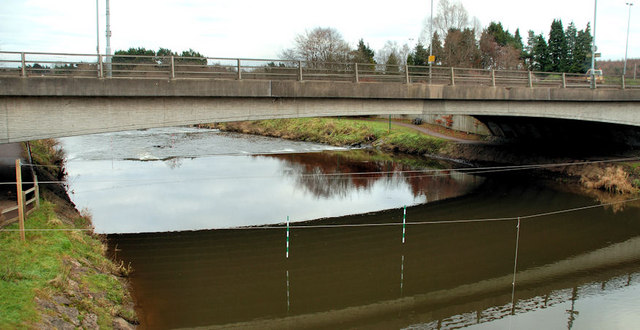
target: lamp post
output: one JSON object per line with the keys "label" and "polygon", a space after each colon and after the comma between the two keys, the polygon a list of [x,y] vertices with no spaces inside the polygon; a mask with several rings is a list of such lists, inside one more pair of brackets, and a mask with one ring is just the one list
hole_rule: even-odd
{"label": "lamp post", "polygon": [[428,64],[429,62],[429,84],[433,83],[432,82],[432,65],[433,47],[433,0],[431,0],[431,5],[430,16],[431,14],[430,21],[430,42]]}
{"label": "lamp post", "polygon": [[109,0],[106,0],[106,53],[107,73],[107,77],[111,77],[112,75],[111,60],[112,62],[111,52],[110,37],[111,39],[110,17],[110,11]]}
{"label": "lamp post", "polygon": [[626,5],[629,6],[628,13],[628,21],[627,34],[625,52],[625,56],[623,72],[623,76],[625,76],[626,75],[627,61],[628,48],[629,36],[630,18],[630,14],[631,8],[633,5],[633,3],[631,2],[627,2]]}
{"label": "lamp post", "polygon": [[597,49],[596,44],[596,24],[597,4],[597,0],[594,0],[594,15],[593,28],[592,49],[591,74],[590,73],[591,82],[591,88],[596,88],[595,71],[595,54]]}
{"label": "lamp post", "polygon": [[96,48],[98,57],[100,54],[100,47],[99,42],[100,38],[99,33],[99,0],[96,0],[96,21],[97,35],[96,33],[97,39],[97,48]]}

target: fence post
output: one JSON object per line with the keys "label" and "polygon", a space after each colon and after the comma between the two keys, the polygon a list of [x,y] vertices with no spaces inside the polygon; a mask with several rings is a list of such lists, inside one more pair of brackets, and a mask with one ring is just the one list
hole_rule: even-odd
{"label": "fence post", "polygon": [[562,75],[562,88],[566,88],[567,87],[566,82],[566,73],[563,72]]}
{"label": "fence post", "polygon": [[359,80],[358,63],[356,62],[354,66],[355,74],[355,82],[358,83],[359,81]]}
{"label": "fence post", "polygon": [[452,66],[450,71],[451,75],[451,86],[455,86],[455,80],[454,69]]}
{"label": "fence post", "polygon": [[38,180],[35,171],[32,172],[33,177],[35,192],[36,204],[36,208],[39,208],[40,206],[39,196],[40,196]]}
{"label": "fence post", "polygon": [[241,80],[242,79],[241,68],[241,60],[239,59],[237,59],[237,80]]}
{"label": "fence post", "polygon": [[301,62],[303,61],[298,61],[298,81],[302,81],[303,79],[302,63]]}
{"label": "fence post", "polygon": [[170,59],[170,78],[173,79],[175,78],[175,62],[173,54]]}
{"label": "fence post", "polygon": [[409,84],[410,82],[409,68],[408,65],[405,64],[405,80],[406,84]]}
{"label": "fence post", "polygon": [[528,71],[528,87],[532,88],[533,87],[532,72],[530,71]]}
{"label": "fence post", "polygon": [[496,86],[496,82],[495,71],[493,68],[491,71],[492,87],[495,87]]}
{"label": "fence post", "polygon": [[26,77],[26,57],[24,52],[22,52],[21,55],[21,67],[22,65],[21,71],[21,75],[22,77]]}
{"label": "fence post", "polygon": [[16,182],[17,194],[18,212],[19,222],[20,236],[22,241],[25,241],[24,222],[24,196],[22,188],[21,164],[20,159],[16,159],[15,163],[16,167]]}

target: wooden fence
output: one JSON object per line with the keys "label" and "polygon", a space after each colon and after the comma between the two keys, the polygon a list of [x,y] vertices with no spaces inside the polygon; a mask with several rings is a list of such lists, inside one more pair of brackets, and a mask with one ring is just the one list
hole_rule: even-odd
{"label": "wooden fence", "polygon": [[[11,207],[5,208],[0,207],[0,229],[8,225],[20,221],[20,230],[24,229],[24,217],[25,217],[40,207],[40,195],[37,177],[34,170],[32,171],[33,181],[33,187],[23,191],[22,186],[22,177],[21,164],[20,160],[16,160],[16,182],[17,198],[16,205]],[[21,236],[24,240],[24,232],[21,231]]]}

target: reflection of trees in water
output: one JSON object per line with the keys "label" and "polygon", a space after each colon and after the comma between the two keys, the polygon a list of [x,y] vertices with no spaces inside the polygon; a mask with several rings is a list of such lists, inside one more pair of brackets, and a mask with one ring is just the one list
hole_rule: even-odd
{"label": "reflection of trees in water", "polygon": [[405,184],[410,187],[414,197],[425,196],[428,202],[457,196],[468,191],[474,187],[475,178],[464,174],[448,171],[443,173],[429,172],[413,172],[405,173],[405,171],[414,171],[415,169],[401,163],[390,161],[380,161],[357,159],[352,159],[340,153],[309,153],[307,154],[285,154],[260,156],[274,158],[282,161],[282,172],[293,178],[298,186],[303,188],[318,198],[326,198],[334,196],[345,197],[353,191],[370,191],[373,185],[379,183],[389,188],[396,188]]}

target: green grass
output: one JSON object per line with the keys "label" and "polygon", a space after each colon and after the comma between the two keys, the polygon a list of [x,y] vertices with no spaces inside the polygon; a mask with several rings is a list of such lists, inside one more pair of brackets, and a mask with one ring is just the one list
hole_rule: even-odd
{"label": "green grass", "polygon": [[[91,312],[98,315],[99,326],[110,327],[113,319],[113,306],[122,304],[125,294],[123,286],[112,276],[108,275],[115,267],[103,254],[102,243],[95,238],[79,231],[56,231],[26,232],[26,241],[22,242],[18,231],[0,231],[0,291],[0,328],[32,327],[39,319],[36,309],[35,297],[46,298],[67,291],[71,268],[66,260],[75,260],[90,270],[85,273],[79,273],[77,280],[82,293],[90,293],[105,292],[105,298],[111,302],[94,299],[84,304],[80,303],[74,304],[81,313]],[[40,209],[31,214],[25,222],[25,228],[50,229],[71,228],[59,221],[54,210],[56,206],[44,200]],[[5,229],[18,229],[17,224],[13,224]]]}
{"label": "green grass", "polygon": [[218,124],[222,129],[249,133],[280,137],[288,139],[320,143],[341,146],[346,146],[364,143],[368,143],[383,150],[415,154],[435,153],[447,143],[445,140],[427,135],[406,127],[394,125],[389,133],[388,122],[339,118],[298,118],[294,119],[277,119],[271,120]]}

